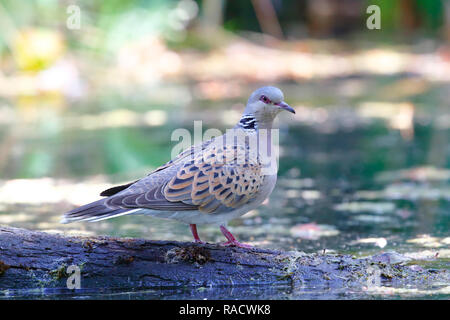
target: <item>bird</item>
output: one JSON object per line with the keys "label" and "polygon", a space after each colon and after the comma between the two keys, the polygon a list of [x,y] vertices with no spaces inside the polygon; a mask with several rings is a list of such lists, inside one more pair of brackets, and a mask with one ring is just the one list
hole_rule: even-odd
{"label": "bird", "polygon": [[241,117],[235,126],[222,135],[200,143],[181,152],[171,160],[157,168],[141,179],[130,183],[113,187],[101,192],[101,199],[64,213],[61,222],[89,221],[93,222],[130,214],[140,214],[180,221],[189,225],[195,242],[204,243],[198,235],[197,224],[217,224],[227,241],[220,245],[251,248],[251,245],[239,242],[227,228],[227,222],[240,216],[260,206],[273,191],[277,179],[276,146],[272,140],[273,121],[280,112],[285,111],[295,114],[295,110],[285,102],[283,93],[278,87],[266,86],[256,90],[250,95]]}

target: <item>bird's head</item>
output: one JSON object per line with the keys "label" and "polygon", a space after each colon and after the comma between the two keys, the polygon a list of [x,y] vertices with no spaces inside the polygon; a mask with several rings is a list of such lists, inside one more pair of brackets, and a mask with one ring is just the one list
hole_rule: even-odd
{"label": "bird's head", "polygon": [[284,110],[295,114],[295,110],[286,103],[284,101],[284,96],[281,90],[275,87],[267,86],[266,87],[262,87],[253,92],[248,100],[247,105],[244,111],[244,115],[253,116],[257,122],[262,123],[268,123],[273,121],[277,114]]}

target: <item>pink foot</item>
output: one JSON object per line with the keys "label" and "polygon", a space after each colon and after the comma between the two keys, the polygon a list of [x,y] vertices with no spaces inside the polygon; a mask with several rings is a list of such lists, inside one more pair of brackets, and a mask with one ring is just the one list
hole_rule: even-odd
{"label": "pink foot", "polygon": [[194,242],[197,243],[201,244],[205,244],[205,242],[200,239],[198,234],[196,224],[190,224],[190,229],[192,233],[194,238]]}
{"label": "pink foot", "polygon": [[254,247],[251,245],[242,243],[238,241],[226,241],[228,242],[220,243],[221,246],[227,246],[225,247],[231,246],[235,246],[241,248],[245,248],[249,249]]}
{"label": "pink foot", "polygon": [[235,239],[235,237],[231,234],[232,233],[223,226],[220,226],[220,229],[223,234],[227,239],[228,241],[224,243],[222,243],[219,245],[226,246],[234,246],[242,248],[246,248],[248,249],[253,247],[252,245],[246,244],[241,243]]}

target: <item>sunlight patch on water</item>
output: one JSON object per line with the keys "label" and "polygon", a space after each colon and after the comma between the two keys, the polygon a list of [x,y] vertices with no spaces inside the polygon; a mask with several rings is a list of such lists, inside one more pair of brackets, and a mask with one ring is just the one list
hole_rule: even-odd
{"label": "sunlight patch on water", "polygon": [[361,212],[370,212],[380,214],[393,212],[396,207],[394,203],[390,202],[348,202],[334,205],[334,209],[338,211]]}
{"label": "sunlight patch on water", "polygon": [[405,242],[410,243],[411,243],[422,246],[423,247],[431,247],[435,248],[442,247],[447,247],[450,243],[450,237],[443,238],[431,236],[429,235],[420,235],[422,236],[412,239],[410,239]]}
{"label": "sunlight patch on water", "polygon": [[322,225],[314,223],[309,223],[305,224],[301,224],[293,226],[290,230],[291,235],[299,238],[312,240],[316,240],[322,237],[329,237],[338,235],[339,231],[333,226],[329,225]]}
{"label": "sunlight patch on water", "polygon": [[74,205],[79,205],[99,199],[99,193],[112,185],[107,183],[105,177],[99,176],[90,180],[87,179],[81,183],[68,180],[62,180],[49,178],[29,179],[16,179],[0,182],[0,202],[7,204],[40,204],[45,203],[49,204],[63,202],[68,202]]}
{"label": "sunlight patch on water", "polygon": [[439,295],[450,295],[450,286],[443,286],[439,283],[433,283],[428,285],[429,288],[438,287],[437,289],[430,289],[408,288],[399,288],[383,286],[371,286],[366,288],[365,292],[375,295],[381,295],[385,300],[389,296],[401,295],[403,298],[407,297],[411,298],[416,297],[434,295],[432,296]]}
{"label": "sunlight patch on water", "polygon": [[359,244],[372,244],[378,247],[383,248],[387,245],[388,241],[383,237],[379,238],[366,238],[358,239],[354,241],[349,243],[350,245]]}

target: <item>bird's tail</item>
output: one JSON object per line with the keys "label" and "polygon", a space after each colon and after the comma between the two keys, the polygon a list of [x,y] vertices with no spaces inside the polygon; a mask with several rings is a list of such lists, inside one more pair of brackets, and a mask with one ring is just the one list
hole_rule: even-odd
{"label": "bird's tail", "polygon": [[94,202],[81,206],[70,211],[65,213],[61,219],[61,223],[69,223],[77,221],[88,221],[93,222],[129,214],[137,210],[133,209],[113,208],[109,207],[106,203],[107,197]]}

